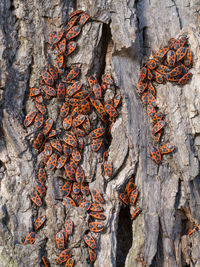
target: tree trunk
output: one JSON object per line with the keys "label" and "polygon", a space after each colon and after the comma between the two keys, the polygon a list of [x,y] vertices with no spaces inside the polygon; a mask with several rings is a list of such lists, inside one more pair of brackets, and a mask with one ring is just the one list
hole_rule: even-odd
{"label": "tree trunk", "polygon": [[[0,57],[1,61],[0,76],[1,115],[0,162],[0,266],[41,266],[41,257],[46,254],[52,266],[58,266],[55,260],[60,252],[56,247],[55,235],[62,227],[66,217],[74,221],[74,232],[69,242],[75,261],[75,266],[89,266],[87,249],[82,238],[88,226],[88,214],[82,208],[64,207],[58,193],[58,187],[62,185],[62,179],[59,172],[48,172],[46,203],[39,209],[30,202],[30,195],[37,172],[37,151],[33,149],[34,127],[24,128],[23,124],[24,116],[34,109],[33,101],[27,97],[28,88],[39,86],[40,72],[48,66],[53,57],[48,42],[48,36],[51,31],[61,29],[68,19],[68,14],[77,9],[82,9],[90,13],[91,19],[84,27],[78,41],[78,51],[68,59],[67,67],[81,66],[81,81],[86,84],[88,75],[96,72],[99,77],[105,72],[111,73],[117,88],[122,93],[122,103],[118,118],[112,128],[109,150],[109,159],[113,164],[113,176],[109,178],[103,175],[101,154],[93,153],[88,146],[84,150],[83,168],[91,190],[95,188],[102,192],[105,199],[104,212],[106,216],[105,229],[102,234],[94,234],[97,241],[97,257],[94,267],[110,266],[125,267],[142,266],[200,266],[199,231],[194,232],[190,237],[186,233],[195,225],[200,223],[200,177],[199,173],[200,141],[200,121],[199,108],[200,104],[199,79],[200,68],[199,35],[199,15],[200,5],[198,0],[137,1],[115,0],[106,1],[94,0],[67,1],[57,0],[34,1],[28,0],[0,0]],[[153,142],[151,132],[152,126],[137,91],[137,84],[141,65],[150,55],[152,50],[166,44],[170,38],[182,35],[187,35],[189,45],[193,54],[192,79],[190,83],[182,87],[168,83],[156,85],[158,109],[165,115],[166,126],[162,139],[163,143],[170,141],[176,146],[175,153],[163,156],[161,165],[156,165],[149,154],[149,149]],[[132,175],[140,192],[137,204],[143,211],[135,220],[131,221],[129,207],[125,207],[119,200],[119,194]],[[32,245],[23,245],[26,235],[32,231],[32,223],[40,214],[46,214],[47,220],[43,228],[38,232],[36,242]],[[58,117],[57,102],[53,99],[48,111],[51,118],[56,121]]]}

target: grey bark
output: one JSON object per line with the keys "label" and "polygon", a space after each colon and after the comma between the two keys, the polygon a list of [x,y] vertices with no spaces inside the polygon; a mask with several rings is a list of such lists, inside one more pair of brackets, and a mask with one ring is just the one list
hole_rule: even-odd
{"label": "grey bark", "polygon": [[[68,66],[81,65],[82,81],[86,82],[85,75],[91,72],[108,71],[112,73],[115,83],[119,87],[123,98],[121,112],[111,131],[112,139],[109,149],[109,159],[113,162],[114,176],[109,180],[101,174],[101,155],[91,153],[89,148],[85,149],[83,166],[91,189],[96,188],[104,194],[106,201],[104,207],[107,218],[106,223],[107,227],[103,234],[95,236],[98,240],[97,259],[94,266],[200,266],[200,234],[196,231],[190,238],[186,234],[194,224],[200,224],[200,180],[199,169],[200,147],[200,122],[199,107],[200,103],[199,80],[200,71],[199,32],[199,15],[200,5],[198,0],[137,1],[129,0],[91,1],[87,0],[75,1],[48,0],[44,1],[0,0],[0,98],[1,102],[0,173],[0,266],[40,266],[41,255],[46,251],[52,266],[57,266],[55,260],[58,254],[55,242],[55,233],[60,230],[66,215],[75,222],[75,231],[70,243],[77,266],[89,266],[87,261],[88,255],[82,237],[87,227],[87,216],[84,210],[77,208],[64,209],[61,201],[57,200],[57,186],[60,182],[58,173],[48,173],[46,206],[40,209],[39,215],[45,213],[47,217],[47,224],[38,234],[36,244],[29,246],[23,244],[24,237],[32,230],[32,220],[38,214],[31,204],[29,197],[36,174],[37,164],[37,155],[31,147],[34,129],[25,129],[22,124],[25,115],[33,109],[33,102],[27,99],[27,89],[39,85],[40,71],[47,67],[47,63],[50,58],[48,42],[48,34],[55,29],[60,29],[67,19],[68,14],[77,8],[88,11],[93,21],[86,24],[78,41],[80,51],[68,59]],[[149,156],[149,148],[152,144],[151,125],[140,99],[136,91],[141,63],[150,56],[151,51],[166,43],[169,38],[186,34],[195,59],[192,69],[193,77],[190,83],[182,87],[172,85],[168,83],[156,87],[159,110],[164,113],[167,124],[162,141],[169,141],[175,144],[176,150],[174,154],[164,156],[161,165],[157,166]],[[121,189],[133,174],[136,178],[136,184],[140,191],[138,204],[142,209],[142,213],[132,224],[128,217],[129,211],[122,208],[118,196]],[[52,106],[49,110],[50,117],[56,120],[58,111]]]}

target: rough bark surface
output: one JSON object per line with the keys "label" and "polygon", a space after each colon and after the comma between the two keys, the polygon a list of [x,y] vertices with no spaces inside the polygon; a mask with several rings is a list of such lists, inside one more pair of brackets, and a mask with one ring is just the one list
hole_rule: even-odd
{"label": "rough bark surface", "polygon": [[[89,147],[85,149],[83,166],[91,188],[97,188],[105,197],[106,230],[99,237],[95,267],[110,266],[125,267],[142,266],[200,266],[200,234],[196,231],[190,238],[186,234],[194,224],[200,224],[200,177],[199,170],[200,148],[200,89],[200,52],[199,17],[200,5],[198,0],[165,0],[138,0],[84,0],[76,1],[48,0],[42,1],[0,0],[0,97],[1,109],[0,118],[1,124],[0,135],[0,266],[35,266],[40,266],[41,257],[45,252],[52,266],[57,266],[55,260],[58,254],[55,242],[55,235],[61,227],[66,215],[75,222],[75,231],[70,243],[77,266],[90,266],[87,260],[88,256],[82,237],[87,227],[87,214],[81,208],[72,208],[66,209],[58,198],[56,189],[60,182],[58,173],[48,173],[46,204],[38,213],[47,215],[47,224],[38,234],[37,243],[28,246],[23,244],[24,238],[32,229],[32,220],[38,215],[29,198],[36,174],[37,164],[37,154],[32,148],[33,128],[25,129],[22,124],[25,114],[33,109],[33,103],[27,99],[27,88],[37,87],[39,83],[40,71],[45,68],[50,57],[47,38],[52,30],[61,28],[66,21],[68,14],[75,9],[82,9],[88,11],[93,21],[86,24],[78,41],[80,50],[68,60],[68,66],[80,64],[82,72],[82,81],[86,83],[85,76],[90,73],[108,71],[112,73],[115,82],[120,89],[123,99],[120,116],[114,124],[111,132],[112,138],[109,150],[109,159],[113,162],[114,172],[112,179],[108,179],[102,175],[100,155],[90,152]],[[194,56],[194,63],[191,71],[193,75],[191,82],[183,87],[175,86],[168,83],[156,86],[159,110],[164,113],[167,124],[163,140],[173,142],[176,147],[175,153],[163,157],[162,164],[157,166],[149,156],[149,148],[152,144],[151,125],[140,99],[136,91],[141,63],[148,57],[153,49],[157,49],[172,37],[176,37],[185,33]],[[119,192],[133,174],[136,178],[136,183],[140,191],[138,204],[142,209],[142,213],[135,221],[130,222],[129,209],[121,206],[118,196]],[[48,112],[55,121],[58,115],[58,110],[51,108]]]}

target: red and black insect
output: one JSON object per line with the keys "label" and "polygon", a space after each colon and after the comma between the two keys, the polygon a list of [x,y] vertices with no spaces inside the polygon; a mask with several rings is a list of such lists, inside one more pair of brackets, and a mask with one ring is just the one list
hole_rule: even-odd
{"label": "red and black insect", "polygon": [[36,102],[35,105],[39,112],[42,112],[40,113],[45,114],[47,112],[45,104]]}
{"label": "red and black insect", "polygon": [[103,127],[99,128],[98,128],[94,130],[90,133],[90,137],[93,139],[95,139],[101,137],[103,135],[104,135],[105,132],[105,128]]}
{"label": "red and black insect", "polygon": [[73,185],[72,189],[74,193],[75,194],[79,194],[80,192],[80,183],[74,182],[73,181]]}
{"label": "red and black insect", "polygon": [[69,258],[65,263],[65,267],[73,267],[74,266],[74,262],[75,262],[73,258]]}
{"label": "red and black insect", "polygon": [[71,54],[76,48],[77,44],[75,43],[77,42],[72,41],[68,42],[66,47],[65,56],[67,56]]}
{"label": "red and black insect", "polygon": [[73,147],[77,147],[78,143],[77,144],[77,140],[75,136],[72,132],[66,132],[63,138],[63,141],[67,144]]}
{"label": "red and black insect", "polygon": [[187,40],[185,36],[183,36],[181,37],[175,41],[174,46],[173,45],[174,50],[180,49],[179,48],[184,46]]}
{"label": "red and black insect", "polygon": [[37,88],[31,88],[30,87],[29,92],[28,96],[30,97],[33,97],[38,95],[42,92],[39,91],[41,90]]}
{"label": "red and black insect", "polygon": [[142,67],[140,70],[140,78],[138,78],[142,81],[144,81],[147,75],[147,68],[146,67]]}
{"label": "red and black insect", "polygon": [[67,32],[65,37],[66,37],[67,40],[72,40],[70,39],[74,38],[80,34],[81,30],[81,26],[79,25],[75,25],[77,26],[74,26]]}
{"label": "red and black insect", "polygon": [[112,163],[108,161],[104,161],[103,164],[105,174],[110,177],[112,176],[113,168],[112,167]]}
{"label": "red and black insect", "polygon": [[37,95],[39,96],[35,96],[34,99],[36,102],[41,104],[42,102],[43,104],[44,99],[42,95]]}
{"label": "red and black insect", "polygon": [[152,73],[154,78],[156,82],[160,84],[164,83],[164,79],[162,75],[158,72],[154,70],[152,70]]}
{"label": "red and black insect", "polygon": [[[158,72],[162,74],[166,74],[170,72],[171,70],[171,68],[167,66],[161,64],[161,66],[160,64],[156,70]],[[170,52],[169,50],[168,54]]]}
{"label": "red and black insect", "polygon": [[25,242],[24,240],[24,244],[33,244],[35,242],[36,238],[36,233],[34,232],[30,232],[26,237]]}
{"label": "red and black insect", "polygon": [[72,164],[66,163],[64,166],[66,174],[66,175],[70,180],[75,181],[75,176],[76,170],[70,165]]}
{"label": "red and black insect", "polygon": [[43,114],[39,112],[38,114],[37,112],[37,114],[34,121],[34,126],[37,128],[41,128],[43,124],[44,120],[44,118]]}
{"label": "red and black insect", "polygon": [[64,226],[65,228],[65,232],[66,230],[67,235],[71,235],[73,231],[73,221],[69,219],[68,218],[65,222]]}
{"label": "red and black insect", "polygon": [[79,162],[81,159],[81,154],[77,148],[73,148],[72,153],[72,158],[75,160],[73,161]]}
{"label": "red and black insect", "polygon": [[79,184],[84,182],[85,174],[84,176],[84,171],[80,165],[76,170],[76,174],[75,175],[77,183],[79,183]]}
{"label": "red and black insect", "polygon": [[57,140],[55,139],[50,141],[52,147],[61,153],[62,151],[62,146],[60,142]]}
{"label": "red and black insect", "polygon": [[155,124],[163,119],[163,114],[160,112],[156,112],[153,117],[152,120],[153,123]]}
{"label": "red and black insect", "polygon": [[143,81],[139,80],[138,85],[138,92],[141,94],[146,90],[147,86],[147,82],[145,81]]}
{"label": "red and black insect", "polygon": [[187,52],[187,48],[185,47],[180,47],[180,48],[176,50],[176,60],[177,62],[183,59],[185,56]]}
{"label": "red and black insect", "polygon": [[40,207],[42,204],[42,202],[40,197],[36,192],[32,192],[34,193],[31,193],[30,198],[36,205]]}
{"label": "red and black insect", "polygon": [[183,85],[187,84],[191,78],[192,77],[192,73],[188,72],[189,73],[186,73],[183,77],[178,80],[178,84]]}
{"label": "red and black insect", "polygon": [[196,224],[192,229],[191,228],[187,234],[189,236],[196,230],[198,226]]}
{"label": "red and black insect", "polygon": [[184,60],[184,65],[187,66],[187,67],[191,65],[192,61],[192,51],[188,48],[187,47],[187,52],[185,57]]}
{"label": "red and black insect", "polygon": [[46,189],[42,182],[38,180],[36,180],[34,184],[34,186],[37,191],[41,197],[45,196],[46,192]]}
{"label": "red and black insect", "polygon": [[119,197],[120,197],[121,200],[124,204],[129,205],[129,198],[127,194],[125,193],[120,193]]}
{"label": "red and black insect", "polygon": [[104,229],[104,225],[100,222],[90,222],[89,225],[89,230],[92,232],[97,232],[95,233],[102,232]]}
{"label": "red and black insect", "polygon": [[101,204],[105,203],[104,202],[104,200],[101,194],[98,190],[94,189],[92,192],[92,194],[93,200]]}
{"label": "red and black insect", "polygon": [[56,60],[56,64],[58,69],[61,69],[63,67],[64,63],[64,58],[63,54],[59,54],[61,55],[57,55]]}
{"label": "red and black insect", "polygon": [[136,189],[135,183],[134,182],[132,178],[128,181],[128,182],[126,186],[125,191],[126,192],[129,197],[131,193],[131,192]]}
{"label": "red and black insect", "polygon": [[46,216],[44,215],[43,215],[39,217],[35,220],[33,227],[34,226],[35,231],[36,231],[43,225],[46,220]]}
{"label": "red and black insect", "polygon": [[64,31],[60,30],[62,31],[57,31],[59,32],[55,31],[51,32],[49,36],[49,43],[53,45],[59,42],[61,39],[63,35]]}
{"label": "red and black insect", "polygon": [[70,129],[70,128],[72,125],[72,116],[70,113],[65,119],[64,117],[63,124],[63,128],[66,130]]}
{"label": "red and black insect", "polygon": [[56,67],[51,64],[49,64],[48,68],[49,72],[55,81],[56,79],[57,81],[58,75],[58,71]]}
{"label": "red and black insect", "polygon": [[141,209],[138,207],[139,208],[135,208],[133,212],[132,211],[131,220],[133,220],[141,213]]}
{"label": "red and black insect", "polygon": [[65,262],[71,257],[72,253],[73,252],[69,249],[66,249],[61,252],[56,260],[57,263],[60,264],[64,263]]}
{"label": "red and black insect", "polygon": [[49,261],[44,255],[42,258],[42,261],[45,267],[49,267],[50,265]]}
{"label": "red and black insect", "polygon": [[155,146],[150,148],[150,153],[154,161],[158,164],[162,163],[161,162],[161,154],[160,150],[156,147]]}
{"label": "red and black insect", "polygon": [[47,168],[50,170],[56,169],[55,168],[57,164],[57,154],[55,153],[53,153],[47,162]]}
{"label": "red and black insect", "polygon": [[89,258],[91,263],[95,262],[96,258],[96,251],[92,250],[94,249],[88,248]]}
{"label": "red and black insect", "polygon": [[88,20],[90,17],[87,13],[86,13],[85,12],[81,14],[80,17],[79,21],[79,25],[83,26]]}
{"label": "red and black insect", "polygon": [[65,244],[64,235],[62,232],[58,232],[56,235],[56,243],[58,248],[60,249],[64,249]]}
{"label": "red and black insect", "polygon": [[49,133],[47,134],[47,138],[55,137],[57,133],[55,129],[51,129]]}
{"label": "red and black insect", "polygon": [[173,50],[169,50],[167,54],[167,62],[168,66],[173,67],[175,65],[176,61],[176,52]]}
{"label": "red and black insect", "polygon": [[114,84],[113,83],[113,79],[110,77],[112,76],[106,73],[104,74],[103,74],[101,78],[102,82],[102,83],[110,85]]}
{"label": "red and black insect", "polygon": [[84,12],[83,10],[76,10],[70,14],[69,18],[71,19],[71,18]]}
{"label": "red and black insect", "polygon": [[155,98],[156,95],[156,91],[151,81],[148,82],[148,87],[147,88],[149,93],[151,93]]}
{"label": "red and black insect", "polygon": [[172,152],[175,148],[175,146],[171,143],[167,143],[161,146],[160,147],[159,149],[161,154],[166,154]]}
{"label": "red and black insect", "polygon": [[42,182],[43,183],[47,182],[46,181],[46,177],[47,178],[46,172],[44,168],[39,168],[38,171],[38,175],[37,173],[38,180]]}
{"label": "red and black insect", "polygon": [[130,195],[130,199],[129,197],[130,201],[130,205],[133,205],[134,206],[138,196],[139,191],[136,189],[132,191]]}
{"label": "red and black insect", "polygon": [[60,110],[60,116],[63,118],[67,117],[67,116],[69,112],[69,106],[67,102],[64,102]]}
{"label": "red and black insect", "polygon": [[75,206],[76,208],[76,204],[72,198],[68,197],[65,196],[63,199],[63,203],[64,205],[68,205]]}
{"label": "red and black insect", "polygon": [[43,131],[42,131],[44,135],[47,135],[50,131],[52,128],[53,124],[53,120],[49,118],[49,119],[46,120],[44,124]]}
{"label": "red and black insect", "polygon": [[83,208],[87,210],[88,211],[89,211],[91,204],[89,201],[83,199],[83,200],[79,205],[80,208]]}
{"label": "red and black insect", "polygon": [[117,94],[117,96],[116,94],[113,100],[113,104],[114,108],[117,108],[120,103],[122,96],[121,98],[121,94]]}
{"label": "red and black insect", "polygon": [[173,49],[174,44],[176,40],[174,39],[176,38],[172,38],[170,39],[169,39],[168,43],[169,49]]}
{"label": "red and black insect", "polygon": [[72,183],[68,181],[61,187],[60,192],[62,197],[69,196],[70,192],[71,194],[72,187]]}
{"label": "red and black insect", "polygon": [[90,192],[88,184],[84,183],[81,183],[81,192],[83,195],[87,196],[91,193]]}
{"label": "red and black insect", "polygon": [[46,157],[50,157],[52,155],[53,151],[51,144],[48,142],[46,142],[44,148],[44,152],[46,156]]}
{"label": "red and black insect", "polygon": [[118,115],[118,113],[114,107],[110,104],[104,104],[104,108],[106,112],[107,112],[110,117],[116,118]]}
{"label": "red and black insect", "polygon": [[41,74],[42,78],[47,85],[53,85],[54,84],[54,80],[51,74],[48,72],[44,70],[44,71],[41,72]]}
{"label": "red and black insect", "polygon": [[82,125],[85,120],[86,116],[82,114],[80,114],[76,116],[73,120],[72,125],[73,127],[77,127],[81,125],[81,123]]}
{"label": "red and black insect", "polygon": [[62,155],[58,158],[56,168],[59,169],[60,169],[64,166],[66,162],[68,157],[66,155]]}
{"label": "red and black insect", "polygon": [[42,89],[43,91],[46,95],[51,97],[56,96],[56,90],[54,88],[47,85],[44,85],[43,87],[42,85]]}
{"label": "red and black insect", "polygon": [[102,98],[102,92],[100,84],[97,83],[93,85],[92,89],[95,96],[95,98],[100,99]]}
{"label": "red and black insect", "polygon": [[153,135],[154,141],[155,142],[159,142],[161,137],[162,131],[163,130],[160,131]]}
{"label": "red and black insect", "polygon": [[156,68],[158,66],[158,62],[153,59],[151,59],[147,61],[146,64],[147,67],[152,70]]}
{"label": "red and black insect", "polygon": [[[65,82],[69,82],[76,78],[79,74],[80,73],[80,69],[78,67],[74,67],[74,68],[70,70],[70,71],[66,77],[67,78],[65,78],[61,81]],[[81,88],[82,84],[81,82],[77,82],[77,83],[81,83],[81,87],[80,85]],[[68,94],[68,90],[67,88],[67,92]]]}
{"label": "red and black insect", "polygon": [[161,120],[157,122],[152,129],[153,134],[154,134],[161,130],[165,125],[165,121]]}
{"label": "red and black insect", "polygon": [[155,116],[156,110],[152,105],[151,105],[147,105],[147,115],[151,118],[153,118],[154,114]]}
{"label": "red and black insect", "polygon": [[36,116],[37,114],[37,112],[32,112],[27,115],[26,116],[24,122],[24,126],[27,127],[30,125],[31,125],[31,124]]}
{"label": "red and black insect", "polygon": [[95,249],[96,248],[96,244],[95,239],[91,236],[93,235],[84,235],[83,238],[84,241],[87,245],[88,246],[92,249]]}
{"label": "red and black insect", "polygon": [[98,203],[91,203],[90,210],[95,212],[99,212],[103,211],[103,207]]}
{"label": "red and black insect", "polygon": [[80,16],[75,15],[77,16],[73,16],[69,21],[65,27],[65,29],[64,27],[65,31],[69,31],[74,25],[79,17]]}
{"label": "red and black insect", "polygon": [[94,218],[100,220],[105,220],[106,218],[105,214],[101,212],[96,212],[93,211],[89,212],[89,215]]}
{"label": "red and black insect", "polygon": [[94,139],[92,143],[92,150],[95,152],[99,151],[99,150],[101,147],[104,139],[102,138],[96,138],[98,139]]}
{"label": "red and black insect", "polygon": [[64,83],[62,83],[60,82],[57,89],[57,97],[60,101],[61,100],[65,98],[65,87]]}
{"label": "red and black insect", "polygon": [[42,145],[44,140],[44,134],[40,132],[39,132],[37,136],[36,137],[35,142],[34,140],[33,146],[35,149],[39,149]]}

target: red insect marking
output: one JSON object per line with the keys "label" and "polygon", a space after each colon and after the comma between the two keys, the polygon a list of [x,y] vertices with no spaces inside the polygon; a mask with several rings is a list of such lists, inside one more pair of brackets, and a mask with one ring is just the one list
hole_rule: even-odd
{"label": "red insect marking", "polygon": [[154,161],[158,164],[162,163],[161,162],[161,155],[160,150],[156,147],[151,147],[150,149],[150,153]]}
{"label": "red insect marking", "polygon": [[135,208],[131,216],[131,220],[134,220],[137,216],[138,215],[141,213],[141,209],[139,208]]}
{"label": "red insect marking", "polygon": [[119,198],[120,196],[121,201],[127,205],[129,205],[129,199],[128,195],[124,193],[120,193]]}
{"label": "red insect marking", "polygon": [[172,152],[175,148],[175,146],[171,143],[167,143],[163,145],[158,149],[160,149],[160,153],[162,154],[166,154]]}
{"label": "red insect marking", "polygon": [[55,153],[53,153],[49,159],[47,163],[47,168],[50,170],[56,169],[55,168],[57,164],[57,154]]}
{"label": "red insect marking", "polygon": [[61,252],[56,260],[56,262],[59,264],[63,264],[61,263],[65,262],[71,257],[72,253],[70,249],[66,249]]}
{"label": "red insect marking", "polygon": [[103,74],[101,78],[102,82],[102,83],[106,84],[111,85],[113,84],[113,80],[109,74],[105,73],[106,74]]}
{"label": "red insect marking", "polygon": [[46,84],[51,85],[55,84],[54,83],[54,80],[50,73],[46,71],[42,71],[41,74],[42,78]]}
{"label": "red insect marking", "polygon": [[27,127],[30,125],[31,125],[31,124],[36,116],[37,112],[32,112],[27,115],[26,116],[24,122],[24,126]]}
{"label": "red insect marking", "polygon": [[35,242],[36,238],[36,233],[34,232],[30,232],[26,237],[25,242],[24,240],[24,244],[33,244]]}
{"label": "red insect marking", "polygon": [[58,232],[56,235],[56,243],[58,248],[60,249],[64,249],[64,234],[62,232]]}
{"label": "red insect marking", "polygon": [[46,221],[46,217],[47,216],[43,215],[39,217],[35,220],[33,227],[34,226],[35,231],[39,229],[44,223]]}

